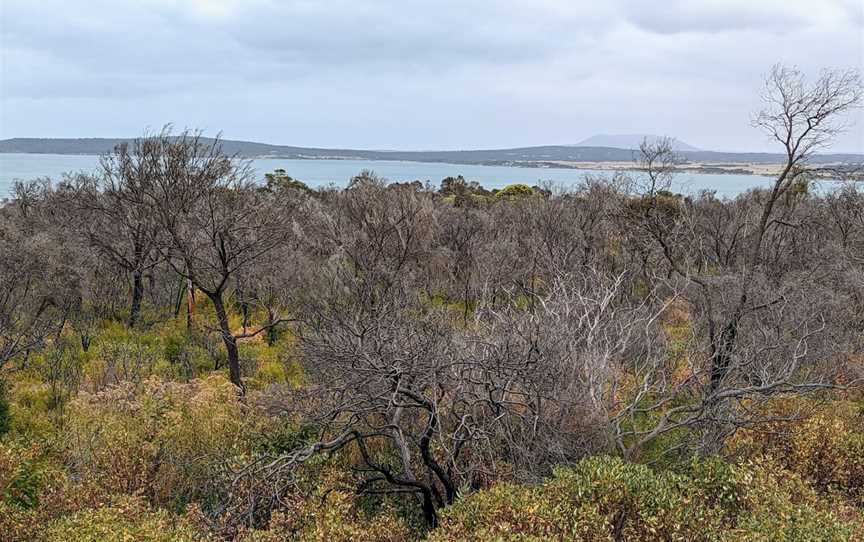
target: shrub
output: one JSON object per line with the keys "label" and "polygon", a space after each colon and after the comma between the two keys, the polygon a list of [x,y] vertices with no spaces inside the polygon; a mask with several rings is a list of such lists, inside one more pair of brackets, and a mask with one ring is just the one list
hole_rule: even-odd
{"label": "shrub", "polygon": [[680,217],[682,209],[682,196],[663,190],[659,190],[653,196],[649,195],[645,195],[628,199],[624,208],[630,219],[643,220],[649,217],[659,221],[663,224],[669,225],[673,223]]}
{"label": "shrub", "polygon": [[617,458],[599,457],[584,460],[571,469],[557,469],[551,479],[536,487],[502,484],[468,497],[444,512],[442,527],[431,536],[431,540],[440,541],[471,539],[522,540],[640,540],[707,540],[704,533],[716,530],[722,525],[722,513],[719,507],[700,506],[687,498],[683,490],[688,480],[683,476],[672,474],[657,475],[645,466],[625,463]]}
{"label": "shrub", "polygon": [[495,193],[495,198],[499,200],[516,200],[526,198],[534,195],[534,191],[530,186],[523,184],[510,184]]}
{"label": "shrub", "polygon": [[38,444],[26,446],[0,443],[0,542],[24,540],[40,540],[42,528],[56,518],[105,501],[106,496],[89,484],[73,484],[65,470],[51,451]]}
{"label": "shrub", "polygon": [[741,431],[730,443],[730,450],[744,457],[768,456],[774,459],[781,467],[798,475],[823,493],[839,493],[848,498],[859,507],[864,507],[864,409],[861,404],[846,400],[833,400],[822,406],[809,399],[799,398],[776,401],[770,405],[769,413],[779,418],[790,417],[799,412],[811,412],[805,419],[792,423],[778,423],[761,431]]}
{"label": "shrub", "polygon": [[418,539],[417,533],[412,531],[408,523],[397,514],[391,501],[381,500],[373,507],[364,507],[362,499],[353,494],[350,486],[356,482],[347,471],[324,465],[322,470],[316,470],[314,479],[309,479],[300,482],[305,491],[295,495],[288,507],[273,514],[267,529],[247,532],[239,537],[240,542],[280,542],[286,540],[308,541],[347,542],[358,540],[373,542],[399,542]]}
{"label": "shrub", "polygon": [[805,540],[809,541],[842,542],[861,539],[864,534],[864,520],[860,513],[832,500],[821,498],[798,474],[786,470],[771,458],[758,458],[750,463],[746,471],[745,504],[735,529],[726,534],[724,541],[762,541],[795,542]]}
{"label": "shrub", "polygon": [[297,360],[292,337],[287,334],[272,347],[265,342],[263,333],[252,339],[246,339],[240,343],[240,350],[241,358],[248,369],[248,386],[252,388],[264,389],[273,384],[286,384],[296,387],[301,385],[303,381],[303,369]]}
{"label": "shrub", "polygon": [[686,473],[654,472],[642,465],[627,464],[616,458],[601,457],[583,460],[572,468],[556,470],[552,478],[535,487],[504,483],[463,498],[442,514],[442,526],[428,538],[433,542],[474,539],[491,540],[656,541],[810,540],[839,541],[863,533],[864,525],[857,516],[843,521],[801,481],[792,474],[786,477],[771,474],[777,465],[757,463],[747,466],[734,466],[715,459],[694,463]]}
{"label": "shrub", "polygon": [[52,413],[52,391],[50,385],[44,382],[36,371],[32,369],[15,374],[15,379],[9,382],[7,391],[9,402],[9,432],[5,438],[10,439],[18,439],[22,438],[32,441],[53,439],[56,432],[55,417]]}
{"label": "shrub", "polygon": [[165,382],[151,377],[139,386],[127,382],[95,394],[83,393],[71,404],[65,433],[69,460],[82,475],[95,480],[110,493],[146,494],[155,503],[181,505],[192,500],[211,503],[225,487],[226,467],[243,459],[251,452],[266,421],[256,410],[240,402],[233,387],[223,375],[213,375],[207,378],[184,383]]}
{"label": "shrub", "polygon": [[36,459],[38,455],[36,448],[24,449],[14,446],[0,446],[0,496],[6,505],[23,509],[29,509],[34,508],[38,505],[42,479],[41,474],[36,466]]}
{"label": "shrub", "polygon": [[79,542],[124,542],[128,541],[167,542],[188,542],[212,540],[207,534],[199,530],[191,523],[182,517],[174,516],[163,510],[150,510],[142,499],[134,497],[124,497],[107,506],[84,510],[56,520],[47,526],[41,539],[45,542],[64,542],[72,540]]}

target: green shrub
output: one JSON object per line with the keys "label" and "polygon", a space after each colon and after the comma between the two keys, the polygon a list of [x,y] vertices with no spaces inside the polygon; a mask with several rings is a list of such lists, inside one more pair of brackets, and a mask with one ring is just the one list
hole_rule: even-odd
{"label": "green shrub", "polygon": [[52,415],[51,408],[53,395],[50,385],[43,381],[37,370],[32,369],[16,373],[14,380],[9,383],[7,390],[9,402],[9,432],[5,438],[10,440],[23,438],[32,441],[52,439],[57,431],[55,423],[57,418]]}
{"label": "green shrub", "polygon": [[553,477],[536,487],[504,483],[465,497],[442,513],[442,526],[429,536],[430,542],[465,540],[514,540],[623,541],[643,542],[658,541],[810,540],[839,541],[863,533],[860,518],[843,520],[794,475],[787,477],[773,475],[776,465],[761,463],[739,467],[714,459],[694,463],[687,473],[655,472],[642,465],[628,464],[616,458],[600,457],[583,460],[572,468],[556,470]]}
{"label": "green shrub", "polygon": [[439,542],[464,539],[609,541],[616,540],[711,540],[703,534],[719,529],[722,524],[722,514],[719,508],[699,505],[689,500],[683,490],[688,483],[685,477],[670,473],[659,475],[642,465],[628,464],[617,458],[599,457],[583,460],[571,469],[557,469],[551,479],[536,487],[502,484],[468,497],[445,511],[441,528],[429,538]]}
{"label": "green shrub", "polygon": [[325,469],[316,473],[318,478],[312,483],[317,487],[308,494],[301,496],[287,509],[274,513],[266,530],[251,531],[240,537],[240,542],[281,542],[287,540],[307,542],[350,542],[354,541],[383,542],[402,542],[419,538],[404,519],[400,518],[389,501],[385,500],[373,509],[364,508],[361,501],[346,484],[351,477],[345,470]]}
{"label": "green shrub", "polygon": [[42,483],[42,476],[34,462],[30,460],[25,460],[20,463],[10,477],[5,481],[0,495],[5,503],[11,506],[27,509],[31,509],[37,507],[39,503],[39,496]]}
{"label": "green shrub", "polygon": [[846,400],[833,400],[822,405],[805,398],[777,400],[770,405],[769,413],[780,419],[791,417],[800,412],[811,413],[806,419],[791,423],[780,423],[759,431],[741,431],[729,443],[730,449],[741,457],[770,456],[784,469],[797,474],[824,494],[838,493],[844,495],[860,508],[864,508],[864,412],[860,404]]}
{"label": "green shrub", "polygon": [[207,504],[227,485],[221,477],[231,475],[226,467],[246,459],[258,442],[260,433],[268,431],[270,421],[253,407],[245,405],[237,396],[236,391],[224,375],[215,375],[185,383],[166,382],[152,377],[138,386],[127,382],[95,394],[82,393],[71,403],[64,433],[68,458],[83,476],[95,481],[109,493],[147,494],[153,503],[169,506],[180,506],[193,500]]}
{"label": "green shrub", "polygon": [[87,484],[71,484],[67,470],[59,463],[59,457],[41,444],[24,445],[10,442],[0,444],[0,542],[15,540],[39,540],[41,530],[55,518],[104,501],[104,496]]}
{"label": "green shrub", "polygon": [[523,184],[510,184],[495,193],[495,198],[499,200],[517,200],[533,196],[535,191],[530,186]]}
{"label": "green shrub", "polygon": [[625,210],[630,219],[643,220],[649,217],[659,221],[664,224],[668,225],[673,223],[680,217],[682,209],[682,195],[663,190],[659,190],[652,196],[647,194],[639,197],[631,198],[626,202]]}
{"label": "green shrub", "polygon": [[68,516],[59,518],[48,525],[41,539],[45,542],[64,542],[74,540],[78,542],[122,542],[135,541],[158,542],[186,542],[214,540],[182,517],[174,516],[163,510],[151,510],[140,498],[126,497],[120,499],[108,506],[83,510]]}

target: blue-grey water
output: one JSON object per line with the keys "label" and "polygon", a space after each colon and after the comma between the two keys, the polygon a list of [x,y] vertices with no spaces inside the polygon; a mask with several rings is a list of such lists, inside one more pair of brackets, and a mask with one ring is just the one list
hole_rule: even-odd
{"label": "blue-grey water", "polygon": [[[560,185],[575,185],[582,181],[586,174],[611,173],[587,170],[555,168],[526,168],[502,166],[462,165],[435,163],[353,160],[304,160],[267,158],[253,160],[253,165],[259,177],[278,168],[284,169],[288,174],[312,187],[318,187],[332,184],[344,186],[351,178],[366,168],[392,181],[431,181],[436,187],[444,177],[462,175],[467,179],[478,182],[487,188],[499,188],[514,183],[536,184],[540,181],[551,181]],[[0,200],[10,196],[14,181],[46,177],[58,181],[65,172],[93,171],[98,165],[98,157],[90,155],[68,155],[0,153]],[[682,173],[675,178],[673,189],[682,193],[696,193],[702,190],[713,190],[722,196],[734,196],[753,187],[765,186],[770,179],[755,175],[722,175]]]}

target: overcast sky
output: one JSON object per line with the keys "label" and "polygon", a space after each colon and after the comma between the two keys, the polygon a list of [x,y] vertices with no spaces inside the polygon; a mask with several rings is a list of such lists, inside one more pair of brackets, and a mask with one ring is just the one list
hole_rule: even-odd
{"label": "overcast sky", "polygon": [[[762,76],[775,61],[793,64],[815,76],[822,67],[861,67],[864,62],[864,2],[853,0],[604,0],[441,0],[425,2],[410,0],[1,0],[0,137],[127,137],[166,123],[223,132],[224,137],[293,145],[385,149],[451,149],[575,143],[596,133],[651,133],[674,136],[699,148],[723,150],[772,150],[770,142],[750,125],[750,113],[757,108]],[[864,113],[856,112],[856,125],[831,150],[864,152]]]}

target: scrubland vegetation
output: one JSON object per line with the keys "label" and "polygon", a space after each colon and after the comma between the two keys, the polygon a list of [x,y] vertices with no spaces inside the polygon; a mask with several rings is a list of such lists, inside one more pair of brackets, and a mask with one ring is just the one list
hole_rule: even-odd
{"label": "scrubland vegetation", "polygon": [[312,190],[279,170],[256,186],[246,165],[191,132],[151,134],[102,158],[102,172],[19,184],[15,202],[0,210],[0,534],[2,540],[432,540],[721,540],[859,540],[864,538],[864,195],[855,184],[814,192],[806,161],[837,132],[836,116],[861,102],[857,75],[830,71],[810,85],[791,69],[775,68],[768,80],[765,110],[754,119],[789,155],[785,169],[768,187],[721,200],[710,192],[684,196],[668,191],[676,160],[667,141],[642,145],[639,173],[587,178],[578,188],[512,186],[491,192],[461,178],[446,178],[439,187],[387,182],[363,171],[346,188]]}

